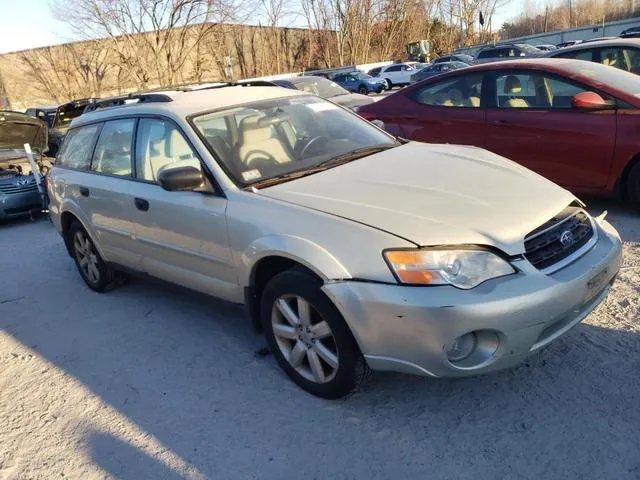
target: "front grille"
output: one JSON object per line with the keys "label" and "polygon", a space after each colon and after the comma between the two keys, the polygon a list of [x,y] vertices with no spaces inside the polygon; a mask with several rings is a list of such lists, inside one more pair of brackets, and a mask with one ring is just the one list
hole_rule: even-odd
{"label": "front grille", "polygon": [[570,207],[527,235],[525,239],[525,256],[533,266],[541,270],[547,269],[567,258],[578,251],[588,243],[594,235],[593,225],[588,215],[582,210],[574,207]]}
{"label": "front grille", "polygon": [[36,190],[37,190],[37,186],[35,182],[26,185],[6,184],[0,184],[0,193],[9,194],[14,194],[30,192]]}

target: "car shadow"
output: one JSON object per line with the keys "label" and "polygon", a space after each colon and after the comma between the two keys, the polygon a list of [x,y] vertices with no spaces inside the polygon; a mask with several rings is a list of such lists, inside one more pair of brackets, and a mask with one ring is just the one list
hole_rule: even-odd
{"label": "car shadow", "polygon": [[[637,304],[638,286],[625,276],[613,287],[619,291],[598,309],[599,326],[586,322],[532,357],[521,367],[485,376],[451,380],[426,378],[376,372],[362,388],[348,399],[331,402],[312,397],[289,381],[270,355],[264,355],[265,340],[251,332],[241,308],[162,282],[133,279],[128,285],[103,296],[85,288],[60,241],[49,248],[31,251],[38,269],[14,277],[3,293],[16,300],[0,305],[0,328],[78,381],[177,456],[190,468],[209,478],[425,478],[429,471],[437,478],[636,478],[640,473],[640,375],[640,341]],[[145,453],[113,436],[91,432],[84,440],[96,464],[117,478],[175,478],[175,473]],[[16,273],[22,264],[18,258],[3,267]],[[635,300],[619,293],[635,291]],[[618,302],[636,302],[633,309]],[[617,328],[605,328],[608,320]]]}
{"label": "car shadow", "polygon": [[103,470],[113,478],[124,480],[157,479],[178,480],[184,477],[161,462],[140,449],[123,440],[105,432],[94,431],[87,436],[86,441],[92,460]]}

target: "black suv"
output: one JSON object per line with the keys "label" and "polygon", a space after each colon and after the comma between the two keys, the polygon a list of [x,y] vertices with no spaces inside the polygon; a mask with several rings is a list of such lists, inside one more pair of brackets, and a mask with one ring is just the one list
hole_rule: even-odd
{"label": "black suv", "polygon": [[494,61],[514,59],[525,57],[538,57],[543,56],[544,52],[531,45],[525,44],[499,44],[497,45],[483,48],[478,54],[476,58],[477,63],[486,63]]}

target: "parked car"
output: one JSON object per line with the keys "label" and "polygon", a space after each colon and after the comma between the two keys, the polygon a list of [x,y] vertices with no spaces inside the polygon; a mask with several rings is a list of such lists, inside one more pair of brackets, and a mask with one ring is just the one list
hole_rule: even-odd
{"label": "parked car", "polygon": [[616,39],[593,43],[584,43],[558,51],[549,53],[547,56],[551,58],[565,58],[583,60],[595,62],[614,67],[640,75],[640,39]]}
{"label": "parked car", "polygon": [[610,40],[615,40],[619,38],[619,37],[612,36],[608,36],[606,37],[596,37],[585,40],[581,43],[601,42],[599,41]]}
{"label": "parked car", "polygon": [[640,38],[640,27],[631,27],[621,32],[620,37],[623,38]]}
{"label": "parked car", "polygon": [[45,122],[48,128],[52,128],[57,110],[57,106],[44,106],[42,107],[33,107],[29,108],[24,112],[28,115],[39,119]]}
{"label": "parked car", "polygon": [[452,62],[460,62],[464,63],[468,65],[472,65],[476,63],[476,59],[473,56],[464,54],[453,54],[455,55],[444,56],[437,58],[432,61],[432,64]]}
{"label": "parked car", "polygon": [[394,95],[392,100],[382,99],[375,104],[359,108],[358,113],[368,119],[383,122],[390,132],[409,139],[434,143],[451,143],[475,145],[512,159],[557,183],[577,192],[610,196],[617,194],[640,206],[640,121],[640,78],[627,72],[597,64],[574,60],[546,59],[524,60],[500,62],[449,72],[416,85]]}
{"label": "parked car", "polygon": [[52,126],[49,130],[49,148],[48,155],[52,157],[56,156],[59,148],[72,120],[82,114],[87,106],[97,100],[94,98],[87,98],[72,101],[57,107]]}
{"label": "parked car", "polygon": [[370,93],[381,93],[386,89],[386,84],[382,81],[366,74],[362,72],[355,71],[348,73],[334,75],[331,80],[350,92],[356,92],[362,95],[367,95]]}
{"label": "parked car", "polygon": [[476,58],[476,63],[485,63],[503,60],[511,60],[523,57],[538,57],[543,56],[544,52],[528,44],[499,44],[494,46],[486,47],[480,50]]}
{"label": "parked car", "polygon": [[415,83],[420,81],[440,74],[446,72],[459,69],[468,67],[469,65],[465,63],[461,62],[443,62],[439,63],[435,63],[418,71],[411,76],[411,83]]}
{"label": "parked car", "polygon": [[275,360],[299,386],[320,397],[338,398],[354,390],[370,368],[441,377],[473,375],[515,365],[581,322],[605,297],[621,263],[621,241],[615,230],[601,216],[593,219],[571,193],[508,160],[478,148],[401,142],[358,116],[323,99],[294,90],[273,87],[225,86],[205,90],[168,92],[136,96],[140,103],[105,103],[73,121],[48,180],[51,217],[87,286],[101,293],[119,284],[118,265],[245,305],[255,327],[263,331]]}
{"label": "parked car", "polygon": [[398,63],[385,66],[379,69],[374,69],[370,71],[370,74],[384,81],[387,89],[391,89],[395,86],[404,86],[409,84],[411,75],[416,71],[413,66],[403,63]]}
{"label": "parked car", "polygon": [[371,103],[375,101],[373,98],[357,93],[352,93],[345,89],[335,82],[321,77],[313,76],[301,76],[288,78],[272,80],[273,84],[283,87],[298,90],[316,95],[351,109]]}
{"label": "parked car", "polygon": [[47,126],[43,121],[23,113],[8,111],[0,111],[0,221],[31,214],[35,211],[40,212],[44,206],[42,200],[31,165],[26,155],[24,144],[29,144],[35,156],[36,164],[42,175],[46,174],[52,163],[43,155],[47,148]]}
{"label": "parked car", "polygon": [[557,48],[560,49],[572,46],[577,45],[582,43],[582,40],[572,40],[568,41],[562,42],[556,45]]}
{"label": "parked car", "polygon": [[538,50],[545,51],[553,51],[557,50],[558,47],[554,46],[556,45],[548,44],[541,44],[539,45],[535,45],[535,46]]}

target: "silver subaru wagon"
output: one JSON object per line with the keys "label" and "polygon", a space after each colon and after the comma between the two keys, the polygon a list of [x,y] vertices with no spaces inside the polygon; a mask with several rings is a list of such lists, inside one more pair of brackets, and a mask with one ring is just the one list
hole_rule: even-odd
{"label": "silver subaru wagon", "polygon": [[121,284],[124,271],[137,270],[247,307],[253,326],[264,333],[277,362],[298,386],[320,397],[337,398],[352,392],[371,368],[438,377],[474,375],[512,366],[559,337],[586,317],[606,296],[622,261],[620,236],[602,216],[594,219],[571,193],[515,163],[484,150],[468,146],[430,145],[396,139],[346,109],[314,96],[278,87],[211,85],[207,88],[133,95],[94,103],[91,110],[74,120],[48,178],[51,216],[84,280],[91,289],[102,292]]}

